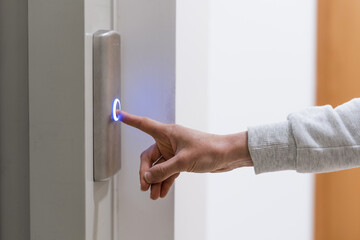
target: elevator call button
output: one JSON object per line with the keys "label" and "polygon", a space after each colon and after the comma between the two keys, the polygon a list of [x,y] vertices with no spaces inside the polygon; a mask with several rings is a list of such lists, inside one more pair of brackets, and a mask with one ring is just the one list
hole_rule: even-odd
{"label": "elevator call button", "polygon": [[93,34],[93,145],[94,181],[105,181],[109,179],[118,172],[121,166],[121,131],[120,116],[117,110],[121,110],[120,95],[121,97],[120,61],[120,34],[111,30],[99,30]]}

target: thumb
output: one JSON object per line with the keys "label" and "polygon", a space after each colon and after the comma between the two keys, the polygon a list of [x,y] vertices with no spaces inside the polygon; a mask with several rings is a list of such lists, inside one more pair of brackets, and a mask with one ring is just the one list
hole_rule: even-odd
{"label": "thumb", "polygon": [[159,183],[165,180],[171,176],[182,171],[181,167],[181,164],[179,164],[179,158],[178,156],[174,156],[174,157],[162,163],[156,165],[151,168],[145,173],[144,177],[147,183],[150,184]]}

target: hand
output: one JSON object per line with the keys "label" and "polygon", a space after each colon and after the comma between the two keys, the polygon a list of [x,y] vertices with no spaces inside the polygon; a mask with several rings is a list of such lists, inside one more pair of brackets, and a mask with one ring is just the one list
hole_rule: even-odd
{"label": "hand", "polygon": [[151,187],[151,199],[155,200],[166,196],[175,180],[179,176],[180,172],[194,172],[198,173],[213,172],[223,172],[246,166],[253,166],[247,144],[247,132],[229,135],[218,135],[205,133],[187,128],[174,124],[164,124],[148,118],[136,116],[123,111],[119,111],[121,118],[124,123],[134,127],[154,137],[155,143],[141,154],[141,162],[139,171],[141,188],[145,192]]}

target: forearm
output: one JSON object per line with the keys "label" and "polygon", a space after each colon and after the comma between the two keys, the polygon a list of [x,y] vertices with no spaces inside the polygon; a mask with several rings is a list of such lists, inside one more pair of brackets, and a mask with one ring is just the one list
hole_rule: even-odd
{"label": "forearm", "polygon": [[249,146],[250,154],[254,163],[255,172],[258,173],[293,169],[299,172],[323,172],[340,170],[360,166],[360,99],[355,99],[334,109],[330,105],[319,107],[312,107],[297,113],[290,114],[286,122],[249,128],[249,138],[248,142]]}

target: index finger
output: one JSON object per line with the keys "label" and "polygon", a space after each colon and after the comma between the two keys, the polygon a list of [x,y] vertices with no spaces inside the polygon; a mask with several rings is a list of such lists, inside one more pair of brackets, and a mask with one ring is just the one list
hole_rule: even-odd
{"label": "index finger", "polygon": [[116,112],[121,116],[120,118],[122,122],[128,125],[136,128],[154,137],[156,136],[159,131],[161,131],[161,130],[164,125],[164,124],[149,118],[139,116],[135,115],[119,110]]}

